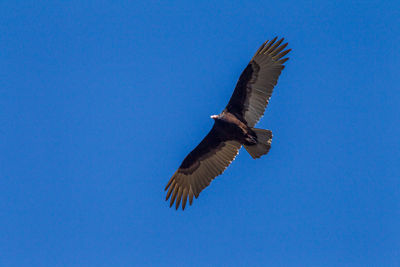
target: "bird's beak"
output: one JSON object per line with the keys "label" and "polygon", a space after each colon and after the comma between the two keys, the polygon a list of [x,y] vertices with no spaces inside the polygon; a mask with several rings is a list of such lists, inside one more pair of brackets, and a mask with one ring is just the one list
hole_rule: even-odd
{"label": "bird's beak", "polygon": [[211,115],[210,118],[215,119],[219,118],[218,117],[218,115]]}

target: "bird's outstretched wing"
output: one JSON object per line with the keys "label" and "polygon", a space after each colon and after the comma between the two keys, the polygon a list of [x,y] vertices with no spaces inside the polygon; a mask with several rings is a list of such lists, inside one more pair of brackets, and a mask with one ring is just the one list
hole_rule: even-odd
{"label": "bird's outstretched wing", "polygon": [[283,65],[289,58],[284,57],[292,50],[290,49],[284,50],[288,43],[281,45],[283,41],[283,38],[276,42],[277,38],[276,36],[273,40],[263,43],[242,73],[238,81],[232,96],[226,108],[227,111],[234,114],[240,118],[244,119],[249,127],[254,127],[255,125],[263,115],[274,87],[277,83],[280,74],[285,65]]}
{"label": "bird's outstretched wing", "polygon": [[166,200],[170,198],[170,208],[174,203],[177,210],[182,200],[182,208],[184,211],[188,197],[191,206],[193,199],[193,195],[197,198],[200,192],[209,185],[212,180],[217,176],[223,173],[225,169],[229,166],[236,156],[241,146],[239,142],[229,140],[225,140],[224,135],[214,126],[212,129],[196,148],[188,154],[177,171],[174,174],[166,186],[165,190],[168,190]]}

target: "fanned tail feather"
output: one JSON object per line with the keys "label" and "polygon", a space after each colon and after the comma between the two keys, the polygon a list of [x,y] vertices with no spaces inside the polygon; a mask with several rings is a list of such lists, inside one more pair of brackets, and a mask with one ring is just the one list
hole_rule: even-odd
{"label": "fanned tail feather", "polygon": [[252,128],[252,130],[256,133],[257,137],[257,144],[248,146],[244,145],[244,147],[251,156],[255,159],[260,157],[268,153],[270,149],[272,140],[272,132],[269,130],[260,129],[256,128]]}

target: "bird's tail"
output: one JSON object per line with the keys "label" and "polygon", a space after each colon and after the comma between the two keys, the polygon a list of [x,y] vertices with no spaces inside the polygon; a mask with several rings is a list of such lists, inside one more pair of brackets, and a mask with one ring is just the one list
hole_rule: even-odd
{"label": "bird's tail", "polygon": [[252,128],[252,130],[256,133],[257,137],[257,144],[248,146],[244,145],[244,147],[251,156],[255,159],[260,157],[263,155],[267,154],[271,146],[272,138],[272,133],[270,130],[266,130],[262,129]]}

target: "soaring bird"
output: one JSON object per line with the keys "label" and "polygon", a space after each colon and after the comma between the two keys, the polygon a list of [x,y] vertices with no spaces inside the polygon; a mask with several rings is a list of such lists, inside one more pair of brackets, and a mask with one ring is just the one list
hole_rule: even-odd
{"label": "soaring bird", "polygon": [[164,191],[168,190],[166,200],[170,198],[170,208],[175,203],[176,210],[181,204],[184,211],[188,199],[191,206],[193,201],[193,195],[196,199],[202,190],[207,187],[214,178],[222,173],[235,158],[242,144],[254,160],[268,153],[271,146],[272,132],[268,130],[253,128],[263,115],[272,93],[274,87],[277,83],[280,73],[284,68],[284,64],[289,58],[285,57],[292,49],[286,49],[288,43],[282,44],[283,38],[279,40],[275,38],[262,44],[241,74],[228,104],[220,114],[210,116],[215,121],[211,130],[195,149],[188,154],[167,184]]}

